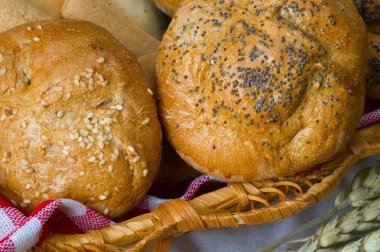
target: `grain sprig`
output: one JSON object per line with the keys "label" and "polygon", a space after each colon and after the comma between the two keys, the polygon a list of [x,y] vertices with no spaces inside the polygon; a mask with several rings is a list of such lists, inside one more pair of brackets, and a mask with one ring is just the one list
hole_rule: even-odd
{"label": "grain sprig", "polygon": [[370,168],[367,175],[365,172],[360,172],[355,178],[352,185],[352,190],[349,195],[349,199],[350,203],[353,207],[362,207],[370,203],[374,199],[380,197],[380,170],[379,166]]}
{"label": "grain sprig", "polygon": [[[380,227],[380,176],[379,167],[372,167],[371,169],[360,172],[355,178],[352,185],[351,192],[349,195],[348,200],[344,200],[344,193],[342,193],[336,198],[335,203],[336,207],[339,208],[348,202],[352,210],[340,217],[336,216],[330,221],[318,229],[315,235],[311,236],[307,243],[297,250],[300,252],[306,252],[353,251],[380,251],[380,241],[379,237]],[[336,246],[344,246],[339,248]],[[346,243],[346,245],[341,245]]]}

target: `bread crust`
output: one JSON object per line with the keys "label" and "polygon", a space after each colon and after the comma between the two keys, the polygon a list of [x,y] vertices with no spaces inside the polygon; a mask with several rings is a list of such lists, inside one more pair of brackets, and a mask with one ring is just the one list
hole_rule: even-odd
{"label": "bread crust", "polygon": [[163,12],[170,17],[173,17],[176,11],[179,7],[181,0],[154,0],[154,2],[159,9]]}
{"label": "bread crust", "polygon": [[341,150],[346,144],[357,127],[363,108],[365,92],[365,75],[368,56],[368,43],[365,26],[351,0],[337,1],[255,1],[255,5],[247,1],[185,0],[175,15],[160,47],[156,62],[157,87],[161,117],[171,144],[188,163],[199,170],[225,180],[236,181],[250,181],[294,174],[311,168],[326,161]]}
{"label": "bread crust", "polygon": [[62,198],[70,198],[83,203],[95,210],[112,218],[119,217],[136,204],[148,190],[158,169],[161,155],[161,131],[157,117],[154,99],[147,90],[148,84],[135,57],[130,53],[106,30],[88,22],[68,20],[56,20],[31,23],[19,26],[0,35],[0,94],[0,106],[2,114],[0,128],[2,162],[0,172],[0,181],[1,195],[27,213],[31,212],[38,204],[47,199]]}

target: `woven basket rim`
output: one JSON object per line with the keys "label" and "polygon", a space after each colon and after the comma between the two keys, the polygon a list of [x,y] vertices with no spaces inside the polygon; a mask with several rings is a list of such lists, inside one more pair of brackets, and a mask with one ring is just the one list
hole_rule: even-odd
{"label": "woven basket rim", "polygon": [[[307,191],[292,198],[283,200],[276,204],[261,208],[251,209],[252,202],[260,202],[265,199],[259,194],[268,195],[277,194],[281,196],[280,188],[287,186],[284,180],[275,181],[271,180],[264,182],[261,188],[254,185],[256,183],[231,183],[220,189],[199,196],[189,201],[177,199],[161,204],[153,211],[103,229],[90,231],[84,234],[69,235],[53,234],[40,244],[34,248],[34,251],[109,251],[125,251],[126,247],[130,251],[141,251],[152,245],[156,244],[154,251],[165,251],[171,246],[171,237],[196,230],[202,230],[210,228],[235,227],[272,222],[291,216],[301,211],[327,197],[339,183],[346,173],[348,169],[363,158],[380,153],[380,134],[376,134],[380,129],[380,122],[360,129],[355,134],[345,151],[331,161],[323,165],[325,171],[332,171],[319,182],[313,184]],[[270,183],[274,187],[265,187]]]}

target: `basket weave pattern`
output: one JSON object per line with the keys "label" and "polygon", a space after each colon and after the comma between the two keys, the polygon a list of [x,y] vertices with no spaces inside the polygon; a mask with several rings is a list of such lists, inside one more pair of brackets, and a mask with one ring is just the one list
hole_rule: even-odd
{"label": "basket weave pattern", "polygon": [[361,159],[368,156],[380,153],[380,122],[358,130],[345,151],[331,161],[322,165],[322,168],[312,173],[286,178],[280,178],[248,183],[231,183],[225,187],[198,197],[190,201],[186,201],[179,199],[173,200],[159,205],[156,210],[110,227],[77,235],[51,235],[43,243],[32,249],[35,251],[141,251],[153,245],[155,251],[167,251],[171,245],[172,237],[191,231],[213,228],[244,226],[276,221],[295,214],[323,199],[335,188],[347,171],[351,167]]}

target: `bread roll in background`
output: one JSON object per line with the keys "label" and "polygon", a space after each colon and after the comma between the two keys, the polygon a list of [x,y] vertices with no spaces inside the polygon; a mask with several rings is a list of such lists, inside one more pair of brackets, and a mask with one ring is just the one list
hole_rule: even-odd
{"label": "bread roll in background", "polygon": [[153,4],[152,0],[104,0],[120,11],[126,17],[134,22],[138,25],[143,29],[156,38],[160,40],[165,32],[168,24],[164,14]]}
{"label": "bread roll in background", "polygon": [[64,0],[24,0],[32,4],[41,10],[45,13],[52,17],[56,18],[60,18],[62,17],[61,12],[61,10]]}
{"label": "bread roll in background", "polygon": [[40,20],[47,20],[52,18],[43,12],[39,9],[30,3],[23,0],[0,0],[0,33],[5,31],[18,25],[28,22]]}
{"label": "bread roll in background", "polygon": [[367,78],[367,96],[371,98],[378,99],[380,99],[380,32],[375,32],[375,30],[372,31],[374,32],[370,32],[368,33],[369,39],[369,45],[370,51],[369,64]]}
{"label": "bread roll in background", "polygon": [[132,54],[106,30],[89,22],[59,19],[52,21],[44,21],[25,24],[0,34],[0,118],[0,151],[1,157],[0,182],[0,195],[27,213],[31,212],[38,204],[47,199],[68,198],[81,202],[95,210],[112,218],[121,216],[138,203],[147,192],[158,169],[161,153],[161,132],[154,101],[141,68]]}
{"label": "bread roll in background", "polygon": [[62,10],[62,16],[67,19],[75,19],[88,21],[100,26],[108,30],[131,52],[137,57],[156,52],[159,45],[159,41],[150,35],[128,18],[125,16],[117,9],[104,0],[65,0]]}
{"label": "bread roll in background", "polygon": [[173,17],[180,4],[181,0],[153,0],[157,7],[163,12],[170,17]]}
{"label": "bread roll in background", "polygon": [[280,0],[266,1],[252,1],[184,0],[177,11],[161,43],[156,62],[157,89],[161,119],[170,142],[183,159],[200,171],[228,181],[250,181],[281,176],[289,176],[312,168],[328,160],[344,148],[357,128],[363,111],[365,92],[365,76],[368,60],[368,39],[365,25],[351,0],[329,1],[285,1]]}

